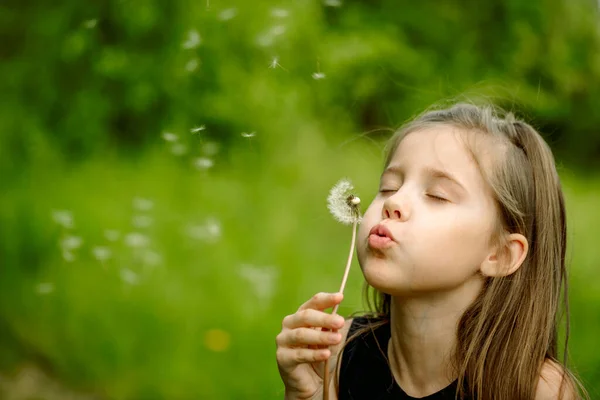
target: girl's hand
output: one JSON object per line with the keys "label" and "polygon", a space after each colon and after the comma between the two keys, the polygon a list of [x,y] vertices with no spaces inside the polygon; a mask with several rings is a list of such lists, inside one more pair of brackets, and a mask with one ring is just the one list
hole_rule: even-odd
{"label": "girl's hand", "polygon": [[328,360],[332,353],[328,347],[339,344],[342,339],[342,334],[337,332],[329,332],[325,330],[337,330],[344,327],[345,321],[342,316],[329,314],[322,311],[341,303],[344,294],[338,293],[318,293],[300,307],[296,313],[285,317],[282,323],[282,331],[276,336],[278,369],[285,386],[285,399],[312,399],[322,394],[323,384],[323,361]]}

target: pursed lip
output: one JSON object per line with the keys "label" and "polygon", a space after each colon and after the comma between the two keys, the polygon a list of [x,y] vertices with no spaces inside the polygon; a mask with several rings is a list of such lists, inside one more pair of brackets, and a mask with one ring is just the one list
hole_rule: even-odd
{"label": "pursed lip", "polygon": [[369,234],[372,235],[374,234],[381,237],[387,237],[393,241],[396,241],[393,235],[389,229],[385,226],[382,224],[377,224],[370,230]]}

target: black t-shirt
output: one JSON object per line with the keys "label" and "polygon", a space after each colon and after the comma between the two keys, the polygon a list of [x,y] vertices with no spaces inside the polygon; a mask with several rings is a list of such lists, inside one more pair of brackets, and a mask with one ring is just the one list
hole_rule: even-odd
{"label": "black t-shirt", "polygon": [[[342,354],[338,399],[343,400],[414,400],[418,399],[406,394],[395,381],[387,360],[387,349],[390,336],[390,324],[387,323],[372,330],[367,331],[347,344]],[[455,400],[457,383],[455,380],[447,387],[433,394],[420,398],[420,400]],[[377,320],[360,317],[353,320],[347,337],[350,338],[357,329]]]}

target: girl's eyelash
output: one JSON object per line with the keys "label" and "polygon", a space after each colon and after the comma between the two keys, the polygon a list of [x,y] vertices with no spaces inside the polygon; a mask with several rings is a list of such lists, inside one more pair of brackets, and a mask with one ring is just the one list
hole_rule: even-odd
{"label": "girl's eyelash", "polygon": [[445,198],[431,194],[427,194],[426,196],[431,199],[435,201],[442,202],[447,202],[449,201]]}

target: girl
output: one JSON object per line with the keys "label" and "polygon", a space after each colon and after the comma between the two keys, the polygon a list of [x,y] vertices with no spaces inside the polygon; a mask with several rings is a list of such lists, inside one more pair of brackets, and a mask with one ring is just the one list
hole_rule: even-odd
{"label": "girl", "polygon": [[322,399],[324,360],[334,379],[326,385],[330,399],[456,399],[516,400],[576,399],[579,383],[557,359],[558,308],[564,284],[563,301],[567,307],[565,262],[566,232],[564,199],[552,154],[542,137],[529,125],[508,114],[503,117],[491,107],[459,104],[448,109],[429,111],[403,127],[390,139],[378,193],[365,213],[358,234],[358,258],[367,285],[372,291],[371,314],[347,320],[323,311],[343,301],[340,293],[319,293],[300,307],[297,313],[284,317],[281,332],[277,337],[277,360],[287,399]]}

